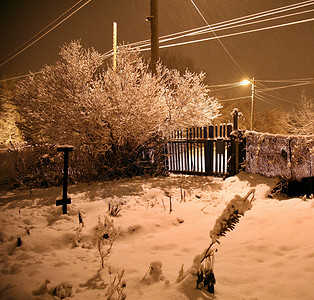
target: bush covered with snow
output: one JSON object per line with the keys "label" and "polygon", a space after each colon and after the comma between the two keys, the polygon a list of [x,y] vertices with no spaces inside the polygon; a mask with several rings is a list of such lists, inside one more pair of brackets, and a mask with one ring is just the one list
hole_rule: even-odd
{"label": "bush covered with snow", "polygon": [[73,175],[81,181],[143,174],[148,167],[153,172],[158,172],[163,152],[163,141],[171,130],[188,125],[203,125],[218,115],[220,106],[217,100],[208,96],[209,88],[203,83],[204,73],[197,74],[187,71],[182,75],[159,64],[156,76],[153,76],[149,69],[149,65],[142,59],[137,51],[121,46],[118,51],[116,69],[109,65],[104,68],[104,57],[93,49],[85,50],[79,42],[72,42],[61,48],[61,60],[53,65],[46,66],[36,75],[31,75],[19,83],[15,91],[16,106],[20,115],[19,127],[28,143],[35,145],[46,143],[51,145],[62,144],[70,144],[74,146],[72,157]]}

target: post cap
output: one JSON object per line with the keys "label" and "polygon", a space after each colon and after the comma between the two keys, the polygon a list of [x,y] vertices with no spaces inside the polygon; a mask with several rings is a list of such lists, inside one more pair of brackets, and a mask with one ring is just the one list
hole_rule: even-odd
{"label": "post cap", "polygon": [[73,146],[71,145],[59,145],[58,147],[57,145],[57,150],[58,152],[73,151]]}

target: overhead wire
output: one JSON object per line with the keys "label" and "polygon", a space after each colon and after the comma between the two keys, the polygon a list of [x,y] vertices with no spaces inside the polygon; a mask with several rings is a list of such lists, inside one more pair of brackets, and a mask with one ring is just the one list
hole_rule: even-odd
{"label": "overhead wire", "polygon": [[297,103],[293,101],[285,99],[281,97],[275,96],[266,92],[262,94],[268,97],[274,98],[281,101],[286,102],[291,104],[296,105]]}
{"label": "overhead wire", "polygon": [[272,105],[275,106],[282,108],[286,108],[286,107],[278,103],[270,101],[271,100],[267,99],[266,98],[259,95],[256,95],[256,98],[264,102]]}
{"label": "overhead wire", "polygon": [[[23,52],[38,41],[49,33],[65,21],[82,8],[90,2],[91,2],[91,0],[87,0],[86,2],[82,4],[82,5],[71,13],[66,17],[60,21],[55,25],[47,31],[41,35],[32,42],[24,47],[19,51],[15,54],[0,64],[0,67],[10,61],[21,53]],[[38,35],[37,33],[36,37]],[[58,19],[61,17],[57,18]],[[76,6],[75,4],[74,6]]]}
{"label": "overhead wire", "polygon": [[17,76],[4,79],[1,79],[0,82],[4,82],[12,80],[24,78],[30,75],[36,75],[40,73],[40,71],[37,72],[28,74],[26,74]]}
{"label": "overhead wire", "polygon": [[[301,8],[314,4],[314,0],[309,0],[303,2],[289,5],[269,10],[249,15],[233,19],[212,24],[209,26],[214,30],[222,30],[221,27],[229,28],[230,26],[238,23],[242,23],[247,21],[275,14],[283,13],[284,12]],[[174,37],[173,39],[177,39],[183,37],[200,34],[203,32],[206,33],[211,30],[207,26],[200,27],[162,36],[160,38],[160,43],[167,41],[167,38]],[[136,42],[128,44],[130,46],[134,46],[136,45],[140,47],[147,46],[149,45],[149,39],[140,42]],[[294,13],[296,14],[305,13],[301,12],[299,13]],[[260,20],[255,22],[261,22]],[[239,25],[244,26],[245,24]],[[291,14],[287,16],[294,15]],[[280,17],[285,17],[284,15]],[[305,11],[308,12],[310,11]]]}
{"label": "overhead wire", "polygon": [[[21,75],[8,78],[2,79],[0,79],[0,82],[5,82],[7,81],[19,79],[27,77],[31,75],[36,75],[41,73],[41,71],[36,71],[38,72],[31,72],[28,74]],[[110,57],[112,56],[112,51],[110,51],[112,50],[108,51],[102,55],[104,60],[105,60]]]}
{"label": "overhead wire", "polygon": [[[212,40],[219,38],[223,38],[245,34],[256,32],[278,28],[293,25],[309,22],[314,21],[314,18],[308,18],[310,19],[306,19],[287,23],[274,25],[266,27],[260,28],[244,31],[233,33],[217,36],[219,37],[211,37],[207,38],[199,39],[183,42],[166,45],[161,46],[158,48],[168,48],[172,47],[185,45]],[[143,49],[139,49],[140,52],[148,51],[151,49],[149,48],[145,48]]]}
{"label": "overhead wire", "polygon": [[[209,26],[218,30],[223,30],[216,27],[219,25],[224,25],[226,26],[231,24],[235,24],[235,22],[244,22],[246,19],[259,18],[263,16],[282,12],[288,10],[296,9],[302,7],[314,4],[314,0],[304,1],[300,3],[288,5],[283,7],[272,9],[267,11],[261,12],[238,18],[227,21],[220,22]],[[160,48],[165,48],[183,45],[189,43],[194,43],[209,40],[216,39],[249,33],[253,32],[266,30],[296,24],[313,21],[313,17],[312,19],[301,20],[293,22],[281,24],[250,30],[228,34],[204,39],[200,39],[186,42],[160,46]],[[177,33],[171,34],[164,36],[165,37],[177,35],[190,32],[195,35],[195,31],[199,31],[199,27],[195,29],[191,29],[187,30]],[[139,45],[143,45],[150,40],[145,40],[145,41],[128,44],[126,45],[130,46],[135,45],[141,44]],[[112,49],[103,54],[105,59],[109,58],[112,54]],[[138,51],[146,51],[150,50],[150,48],[145,48]],[[207,25],[200,28],[209,30]],[[92,0],[89,0],[80,7],[81,8]],[[10,80],[10,78],[1,80],[1,81]],[[69,17],[78,10],[72,13]],[[76,5],[82,1],[77,2]],[[66,20],[65,18],[62,22]],[[161,39],[162,42],[162,36]]]}
{"label": "overhead wire", "polygon": [[216,89],[212,89],[209,91],[214,92],[215,92],[223,90],[230,89],[236,87],[245,86],[243,85],[242,85],[238,83],[238,84],[232,86],[224,87]]}
{"label": "overhead wire", "polygon": [[36,34],[26,41],[13,51],[12,51],[4,57],[1,59],[0,63],[4,60],[12,55],[24,46],[31,41],[40,34],[47,29],[58,20],[65,15],[81,2],[84,0],[80,0],[67,10],[63,13],[57,18],[55,19],[45,27]]}
{"label": "overhead wire", "polygon": [[227,87],[229,86],[234,87],[242,84],[240,83],[242,82],[237,82],[235,83],[231,83],[221,84],[207,86],[210,88],[221,87]]}
{"label": "overhead wire", "polygon": [[[251,22],[244,23],[242,24],[232,25],[232,23],[222,26],[211,26],[212,29],[216,31],[220,31],[227,30],[239,27],[254,25],[259,23],[272,21],[284,18],[286,18],[312,12],[314,11],[314,9],[310,9],[305,11],[279,16]],[[168,38],[162,38],[160,39],[160,43],[164,43],[169,41],[192,36],[204,34],[208,34],[211,30],[204,30],[206,29],[187,34],[183,34],[179,36],[176,36]],[[144,47],[144,43],[143,44],[138,47]],[[148,42],[145,46],[149,46]]]}
{"label": "overhead wire", "polygon": [[302,81],[306,82],[311,81],[313,82],[314,80],[314,78],[301,78],[299,79],[291,79],[275,80],[260,80],[259,78],[258,82],[276,83],[278,82],[282,83],[287,82],[298,82]]}
{"label": "overhead wire", "polygon": [[[269,98],[273,98],[277,100],[280,100],[287,103],[291,104],[296,105],[295,101],[286,99],[284,99],[281,97],[281,93],[280,95],[277,90],[272,90],[274,91],[269,91],[261,93],[265,96],[267,96],[269,100],[271,100]],[[269,88],[259,80],[257,81],[258,87],[261,86],[265,89]],[[274,93],[280,96],[276,96],[274,95],[269,93]],[[258,96],[263,97],[260,93],[258,94],[260,95]],[[278,101],[277,102],[278,104]]]}
{"label": "overhead wire", "polygon": [[287,88],[293,87],[306,85],[314,83],[312,82],[303,82],[301,83],[294,84],[282,86],[270,88],[267,88],[267,87],[264,89],[259,90],[259,93],[263,93],[265,92],[277,90]]}
{"label": "overhead wire", "polygon": [[227,99],[217,100],[221,102],[232,101],[243,99],[247,99],[252,97],[250,96],[242,96],[244,97],[229,98]]}
{"label": "overhead wire", "polygon": [[226,47],[219,38],[209,24],[206,19],[193,0],[190,0],[191,2],[202,18],[207,25],[210,30],[218,40],[220,44],[223,48],[225,51],[229,56],[234,63],[245,76],[247,76],[247,74],[244,70],[235,59],[228,49]]}

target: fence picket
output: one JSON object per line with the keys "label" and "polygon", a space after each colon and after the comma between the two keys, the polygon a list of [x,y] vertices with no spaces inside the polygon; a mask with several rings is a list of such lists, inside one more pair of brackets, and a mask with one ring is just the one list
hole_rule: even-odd
{"label": "fence picket", "polygon": [[[171,138],[167,144],[165,151],[167,158],[166,166],[169,171],[188,174],[222,175],[231,174],[235,174],[238,166],[234,165],[240,160],[236,156],[238,155],[236,139],[235,137],[231,135],[234,128],[232,123],[225,124],[211,125],[200,127],[190,127],[184,130],[176,130],[171,133]],[[234,122],[237,127],[237,121],[234,117]]]}

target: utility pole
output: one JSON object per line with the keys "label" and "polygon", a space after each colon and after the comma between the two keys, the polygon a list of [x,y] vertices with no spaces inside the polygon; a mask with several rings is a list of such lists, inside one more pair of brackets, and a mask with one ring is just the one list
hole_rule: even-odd
{"label": "utility pole", "polygon": [[115,71],[116,67],[117,53],[117,24],[115,21],[113,24],[113,68]]}
{"label": "utility pole", "polygon": [[254,113],[255,97],[255,79],[253,76],[253,79],[251,81],[251,130],[255,129],[254,128]]}
{"label": "utility pole", "polygon": [[159,46],[158,25],[158,0],[150,0],[150,15],[147,19],[150,21],[151,25],[151,68],[153,75],[156,75],[156,68],[157,62],[159,59]]}

